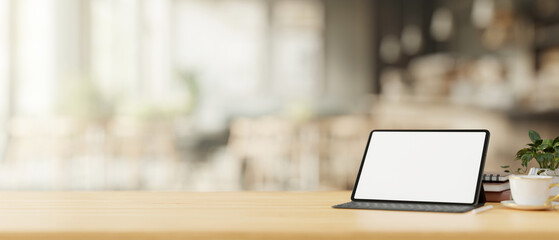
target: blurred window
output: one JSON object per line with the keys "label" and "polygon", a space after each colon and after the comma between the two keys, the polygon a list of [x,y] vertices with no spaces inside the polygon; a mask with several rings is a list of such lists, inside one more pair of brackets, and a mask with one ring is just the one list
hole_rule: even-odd
{"label": "blurred window", "polygon": [[0,189],[87,189],[188,188],[205,185],[188,178],[195,169],[184,161],[212,161],[211,154],[195,152],[201,149],[219,149],[224,143],[207,140],[208,136],[226,134],[230,119],[238,115],[267,113],[289,99],[319,96],[323,80],[324,36],[324,11],[322,1],[220,0],[93,0],[85,1],[63,0],[0,0],[0,53],[0,75],[0,124],[6,133],[0,139],[0,154],[4,161],[0,165]]}

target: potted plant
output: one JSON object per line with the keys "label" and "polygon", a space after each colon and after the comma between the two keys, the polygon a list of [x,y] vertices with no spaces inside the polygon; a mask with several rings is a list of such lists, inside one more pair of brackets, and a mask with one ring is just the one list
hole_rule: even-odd
{"label": "potted plant", "polygon": [[[552,139],[542,139],[539,134],[533,130],[529,130],[529,137],[532,143],[528,143],[526,147],[519,150],[516,154],[516,160],[521,160],[521,164],[525,169],[518,168],[516,173],[525,173],[529,162],[533,160],[537,161],[539,168],[531,168],[528,175],[535,175],[554,176],[553,182],[555,183],[559,182],[559,137]],[[559,194],[559,189],[552,189],[552,194]],[[505,172],[511,173],[509,166],[502,166],[506,168]],[[557,193],[553,193],[554,190]]]}
{"label": "potted plant", "polygon": [[[539,134],[533,130],[529,130],[529,137],[532,142],[527,144],[528,147],[520,149],[516,154],[516,160],[520,160],[522,161],[521,165],[525,168],[524,171],[525,173],[528,163],[533,160],[536,160],[540,168],[536,171],[536,174],[540,175],[544,174],[549,175],[559,176],[559,172],[555,174],[555,170],[559,168],[559,136],[554,139],[542,139]],[[519,168],[518,172],[522,171]],[[506,170],[505,172],[509,171],[510,170]]]}

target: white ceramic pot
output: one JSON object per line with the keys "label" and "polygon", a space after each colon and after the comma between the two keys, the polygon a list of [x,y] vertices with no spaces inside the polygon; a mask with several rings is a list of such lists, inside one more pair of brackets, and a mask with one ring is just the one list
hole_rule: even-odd
{"label": "white ceramic pot", "polygon": [[[559,169],[553,170],[542,168],[531,168],[529,171],[528,175],[539,175],[537,173],[541,171],[539,170],[544,170],[543,172],[539,174],[541,176],[552,176],[553,178],[552,184],[553,183],[559,183]],[[555,187],[550,190],[550,195],[556,196],[555,195],[559,194],[559,188]]]}

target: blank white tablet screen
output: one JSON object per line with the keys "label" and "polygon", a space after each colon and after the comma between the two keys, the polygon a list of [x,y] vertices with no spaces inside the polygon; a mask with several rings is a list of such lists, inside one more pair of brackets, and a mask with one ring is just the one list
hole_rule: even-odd
{"label": "blank white tablet screen", "polygon": [[402,131],[373,131],[353,199],[388,200],[461,203],[473,203],[482,160],[483,150],[487,133],[483,131],[454,132]]}

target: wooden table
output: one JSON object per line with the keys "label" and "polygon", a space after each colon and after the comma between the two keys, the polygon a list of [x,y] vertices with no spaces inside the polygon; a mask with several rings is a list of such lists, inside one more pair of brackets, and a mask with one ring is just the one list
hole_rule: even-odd
{"label": "wooden table", "polygon": [[352,239],[480,239],[559,239],[559,211],[523,211],[507,209],[495,203],[495,209],[478,214],[437,213],[333,209],[329,206],[349,200],[350,192],[234,192],[212,193],[144,192],[0,192],[0,239],[239,239],[339,239],[343,238]]}

